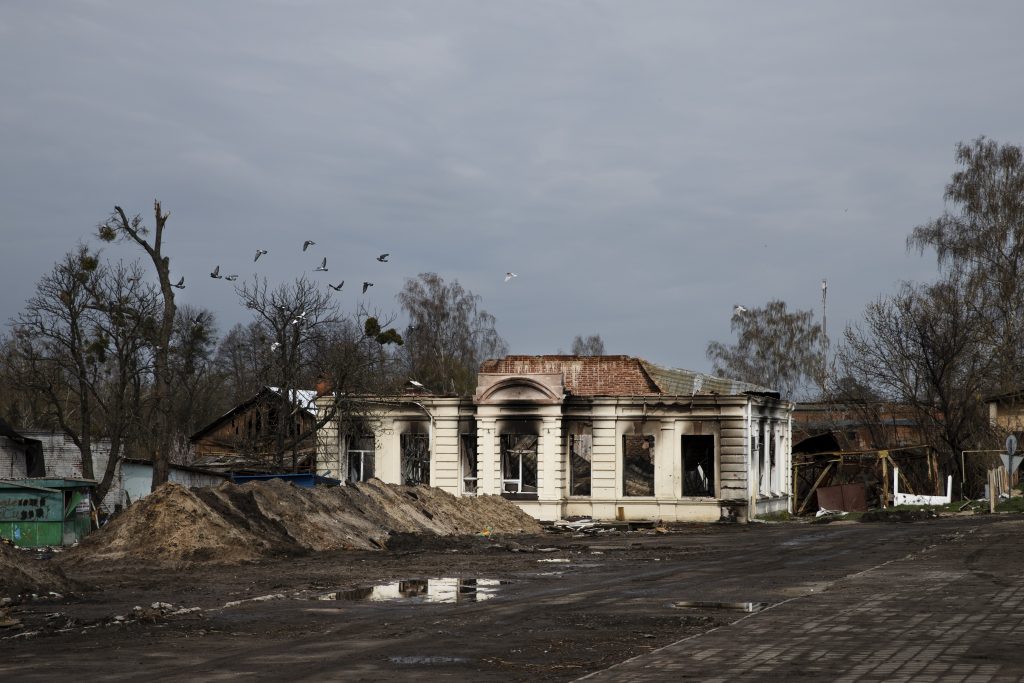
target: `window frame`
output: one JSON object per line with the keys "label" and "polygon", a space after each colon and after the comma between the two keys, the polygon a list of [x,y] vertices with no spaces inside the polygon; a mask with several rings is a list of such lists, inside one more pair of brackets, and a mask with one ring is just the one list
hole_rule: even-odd
{"label": "window frame", "polygon": [[[535,499],[539,496],[539,435],[533,434],[525,434],[507,433],[500,435],[500,445],[501,495],[508,498]],[[533,454],[533,490],[524,490],[530,485],[524,481],[524,454]],[[517,466],[516,478],[509,477],[505,467],[508,460],[508,455],[514,453],[518,454],[516,462]],[[533,438],[532,449],[512,448],[512,444],[519,445],[523,439]],[[515,490],[507,490],[510,484],[515,484]]]}
{"label": "window frame", "polygon": [[[376,445],[375,436],[370,434],[349,434],[346,452],[348,468],[346,474],[346,482],[364,482],[376,476],[376,465],[375,461]],[[359,478],[352,479],[354,453],[359,455]],[[357,448],[356,445],[361,441],[363,446],[368,441],[371,448]],[[369,455],[370,473],[369,477],[366,476],[367,455]]]}

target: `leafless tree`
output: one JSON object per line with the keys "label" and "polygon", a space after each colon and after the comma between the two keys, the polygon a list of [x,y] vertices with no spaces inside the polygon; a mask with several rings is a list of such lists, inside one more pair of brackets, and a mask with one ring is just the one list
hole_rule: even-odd
{"label": "leafless tree", "polygon": [[578,356],[600,356],[605,354],[605,348],[603,340],[599,334],[593,334],[585,337],[578,335],[574,337],[571,347],[571,354]]}
{"label": "leafless tree", "polygon": [[449,283],[435,273],[421,273],[416,279],[408,278],[396,298],[410,320],[404,334],[404,353],[409,376],[435,391],[468,394],[475,389],[477,373],[481,362],[486,359],[506,355],[508,346],[495,329],[496,318],[480,307],[480,297],[465,289],[455,280]]}
{"label": "leafless tree", "polygon": [[260,322],[254,320],[245,325],[238,324],[233,327],[220,339],[215,357],[216,373],[220,380],[221,393],[226,403],[225,410],[240,403],[253,395],[269,380],[264,374],[267,364],[268,350],[272,342],[267,337]]}
{"label": "leafless tree", "polygon": [[97,436],[93,390],[101,375],[100,354],[106,345],[96,343],[93,298],[89,288],[98,276],[99,262],[98,257],[83,246],[69,253],[38,281],[35,293],[26,303],[26,308],[13,320],[14,356],[8,359],[8,364],[18,388],[43,395],[55,421],[81,452],[83,477],[94,479],[92,450]]}
{"label": "leafless tree", "polygon": [[[332,331],[341,321],[339,310],[330,295],[304,275],[291,282],[271,287],[265,278],[254,277],[252,283],[246,283],[236,289],[240,300],[253,314],[254,318],[250,342],[259,345],[252,353],[259,363],[264,385],[277,387],[286,399],[294,402],[297,390],[313,388],[317,380],[316,358],[318,350],[323,348]],[[289,420],[276,420],[275,425],[274,465],[278,467],[282,466],[285,452],[297,443],[289,429],[293,423]]]}
{"label": "leafless tree", "polygon": [[908,407],[942,456],[949,472],[959,470],[959,452],[976,446],[988,433],[983,404],[978,400],[996,362],[990,355],[979,352],[986,342],[985,327],[979,324],[979,311],[968,304],[975,296],[972,285],[964,279],[953,277],[928,286],[905,283],[896,295],[879,299],[867,307],[863,324],[848,327],[837,357],[843,373],[861,385],[871,387],[884,398]]}
{"label": "leafless tree", "polygon": [[154,489],[168,480],[173,441],[174,426],[171,419],[169,398],[172,393],[172,374],[170,370],[170,347],[176,313],[176,306],[170,270],[170,259],[163,252],[164,231],[169,214],[162,212],[160,201],[154,201],[154,211],[155,221],[151,241],[148,237],[150,231],[138,214],[130,218],[120,206],[115,206],[114,211],[97,229],[97,235],[103,241],[110,242],[122,240],[131,242],[142,248],[152,262],[158,279],[158,286],[162,301],[162,310],[153,331],[153,400],[157,407],[154,428],[157,446],[152,455],[153,472],[152,487]]}
{"label": "leafless tree", "polygon": [[[41,396],[54,422],[80,450],[83,477],[99,481],[95,497],[102,500],[111,483],[125,445],[138,425],[143,382],[147,371],[147,338],[157,309],[155,291],[142,283],[138,264],[105,266],[83,246],[69,254],[38,282],[35,295],[27,301],[26,309],[12,321],[13,341],[5,363],[8,375],[21,390]],[[97,473],[94,466],[94,450],[100,439],[109,439],[110,451],[105,472]]]}
{"label": "leafless tree", "polygon": [[706,353],[717,375],[759,384],[778,390],[785,397],[792,397],[809,389],[821,380],[823,336],[821,325],[813,321],[814,313],[808,310],[788,311],[785,302],[773,299],[762,308],[738,308],[731,321],[731,329],[737,338],[737,343],[730,346],[714,341],[708,344]]}
{"label": "leafless tree", "polygon": [[215,376],[214,354],[217,338],[216,318],[211,311],[186,305],[178,309],[172,335],[169,371],[173,377],[172,412],[176,433],[179,440],[191,434],[214,415],[222,413],[226,407],[223,401],[218,400],[220,382]]}

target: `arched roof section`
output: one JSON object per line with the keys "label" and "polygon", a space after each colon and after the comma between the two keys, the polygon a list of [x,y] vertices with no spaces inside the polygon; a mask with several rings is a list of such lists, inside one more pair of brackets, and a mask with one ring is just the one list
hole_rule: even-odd
{"label": "arched roof section", "polygon": [[563,400],[563,396],[555,391],[550,385],[529,377],[513,376],[501,379],[486,387],[478,396],[476,402],[480,404],[509,402],[555,404],[560,404]]}

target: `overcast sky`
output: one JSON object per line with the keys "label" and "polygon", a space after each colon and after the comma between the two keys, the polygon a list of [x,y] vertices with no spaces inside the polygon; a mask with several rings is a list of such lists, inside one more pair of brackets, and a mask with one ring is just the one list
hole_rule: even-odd
{"label": "overcast sky", "polygon": [[[322,1],[77,1],[3,2],[0,13],[0,320],[21,310],[37,279],[119,205],[151,222],[155,197],[171,212],[166,245],[174,275],[187,278],[178,301],[212,308],[223,330],[249,317],[228,283],[208,277],[212,269],[284,282],[304,272],[325,283],[347,281],[340,300],[348,310],[361,301],[390,312],[404,279],[431,270],[479,294],[514,353],[536,354],[567,350],[574,335],[600,333],[609,351],[706,372],[705,347],[710,340],[728,341],[732,305],[759,306],[774,298],[820,314],[820,280],[829,280],[828,327],[833,338],[877,296],[892,292],[899,280],[933,278],[934,258],[905,251],[908,231],[940,213],[957,142],[982,136],[1024,145],[1023,4],[1016,2],[832,2]],[[126,246],[106,247],[112,259],[139,256]],[[365,298],[357,292],[363,279],[376,282]],[[326,255],[329,273],[311,272]],[[271,252],[253,264],[257,247]]]}

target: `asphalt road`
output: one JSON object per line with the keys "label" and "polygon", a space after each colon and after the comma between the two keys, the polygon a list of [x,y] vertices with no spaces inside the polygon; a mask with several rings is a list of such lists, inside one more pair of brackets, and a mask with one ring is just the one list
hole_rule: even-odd
{"label": "asphalt road", "polygon": [[[107,586],[59,605],[31,603],[16,608],[25,628],[0,640],[0,680],[37,681],[65,678],[92,680],[572,680],[588,676],[595,681],[695,680],[994,681],[1024,680],[1024,655],[1020,654],[1022,550],[1016,541],[1024,530],[1024,517],[979,515],[908,523],[764,524],[692,527],[668,534],[533,537],[508,544],[468,541],[395,553],[353,553],[281,560],[257,566],[171,572],[156,577],[118,567],[117,578],[96,573],[87,578],[107,580]],[[426,602],[426,595],[373,602],[362,592],[319,601],[317,595],[397,578],[420,579],[461,577],[463,598],[454,603]],[[159,600],[202,608],[182,615],[145,614],[133,619],[131,607]],[[405,583],[407,594],[423,586]],[[440,594],[459,588],[450,581]]]}

